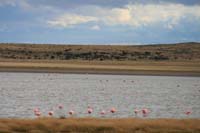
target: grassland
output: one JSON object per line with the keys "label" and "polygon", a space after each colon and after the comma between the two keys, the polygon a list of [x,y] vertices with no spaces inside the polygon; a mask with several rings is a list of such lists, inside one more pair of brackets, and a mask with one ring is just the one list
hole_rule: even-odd
{"label": "grassland", "polygon": [[51,45],[22,44],[0,44],[0,71],[30,72],[50,72],[83,73],[90,73],[113,74],[134,74],[157,75],[179,75],[196,76],[200,76],[200,43],[183,43],[181,44],[174,44],[152,45],[134,46],[130,46],[92,45]]}
{"label": "grassland", "polygon": [[0,132],[5,133],[15,132],[16,133],[20,132],[39,133],[52,133],[61,132],[66,133],[70,132],[75,133],[89,133],[93,132],[98,133],[125,133],[123,132],[132,133],[199,133],[200,131],[200,120],[194,119],[184,119],[180,120],[174,119],[133,119],[129,118],[117,119],[107,119],[85,118],[71,118],[65,119],[45,118],[41,118],[37,119],[0,119]]}

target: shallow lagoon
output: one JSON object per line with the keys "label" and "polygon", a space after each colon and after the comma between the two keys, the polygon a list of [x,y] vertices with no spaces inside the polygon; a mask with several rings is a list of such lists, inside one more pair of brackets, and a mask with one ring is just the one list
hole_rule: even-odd
{"label": "shallow lagoon", "polygon": [[[119,75],[71,74],[40,73],[11,73],[2,72],[0,75],[0,118],[33,118],[34,116],[33,109],[37,107],[41,109],[43,115],[47,115],[48,111],[53,110],[58,113],[57,105],[64,104],[64,109],[65,115],[71,109],[75,111],[77,117],[82,117],[89,116],[87,113],[87,107],[91,106],[94,110],[91,116],[97,117],[101,117],[99,111],[104,110],[109,111],[111,107],[115,107],[117,111],[115,114],[107,113],[104,117],[135,117],[134,113],[134,109],[141,109],[146,108],[150,110],[148,118],[200,118],[200,77],[187,77],[165,76],[141,76]],[[192,112],[190,116],[186,116],[184,112],[188,110]],[[140,113],[137,117],[143,117]]]}

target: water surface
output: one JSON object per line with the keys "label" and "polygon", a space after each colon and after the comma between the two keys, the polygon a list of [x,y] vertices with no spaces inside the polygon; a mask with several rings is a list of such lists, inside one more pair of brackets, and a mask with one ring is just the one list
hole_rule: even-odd
{"label": "water surface", "polygon": [[[72,74],[39,73],[10,73],[2,72],[0,75],[0,118],[34,118],[33,109],[38,106],[41,110],[43,115],[47,115],[48,110],[53,110],[58,113],[57,104],[64,104],[64,112],[67,116],[67,112],[71,109],[75,111],[78,117],[83,117],[88,116],[87,111],[87,107],[90,106],[95,110],[91,116],[100,117],[99,111],[104,110],[109,111],[111,107],[115,107],[117,111],[115,114],[107,113],[105,117],[135,117],[133,110],[146,108],[150,110],[148,118],[186,118],[185,111],[192,111],[192,114],[187,117],[194,118],[200,118],[200,77],[187,77],[165,76],[141,76],[119,75],[106,75]],[[137,117],[143,117],[140,113]]]}

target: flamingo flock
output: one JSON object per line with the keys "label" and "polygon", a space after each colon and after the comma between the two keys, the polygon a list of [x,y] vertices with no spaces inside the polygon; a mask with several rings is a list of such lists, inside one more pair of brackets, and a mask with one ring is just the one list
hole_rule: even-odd
{"label": "flamingo flock", "polygon": [[[133,112],[135,115],[136,118],[140,112],[141,113],[143,117],[147,117],[150,112],[150,110],[146,108],[144,108],[140,110],[139,109],[135,109]],[[109,113],[113,114],[117,112],[116,108],[112,107],[110,110],[106,111],[107,110],[101,110],[99,113],[101,117],[102,115],[102,117]],[[41,117],[42,113],[41,114],[40,108],[35,108],[33,111],[35,116],[37,117]],[[90,115],[93,113],[93,108],[89,106],[88,106],[87,110],[87,114]],[[70,115],[68,116],[73,116],[77,113],[73,110],[68,111],[66,114]],[[48,112],[48,116],[51,117],[55,116],[54,115],[54,111],[52,110]],[[190,110],[188,110],[184,112],[186,116],[188,116],[192,114],[192,111]],[[63,110],[63,105],[60,104],[58,107],[59,110]]]}

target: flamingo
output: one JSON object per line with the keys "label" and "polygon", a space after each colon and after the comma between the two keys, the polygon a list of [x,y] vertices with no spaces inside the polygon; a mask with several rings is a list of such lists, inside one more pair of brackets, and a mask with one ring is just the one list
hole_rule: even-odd
{"label": "flamingo", "polygon": [[111,108],[110,112],[113,113],[117,112],[115,111],[117,110],[113,107],[114,108]]}
{"label": "flamingo", "polygon": [[63,105],[61,103],[58,107],[59,109],[63,109]]}
{"label": "flamingo", "polygon": [[49,116],[53,116],[54,112],[53,111],[49,111],[48,114]]}
{"label": "flamingo", "polygon": [[148,109],[142,109],[143,117],[146,117],[149,112]]}
{"label": "flamingo", "polygon": [[89,115],[90,114],[93,112],[93,109],[89,107],[87,111]]}
{"label": "flamingo", "polygon": [[99,113],[102,115],[105,115],[106,112],[103,110]]}
{"label": "flamingo", "polygon": [[40,110],[38,109],[40,108],[35,108],[34,111],[35,116],[39,117],[41,114]]}
{"label": "flamingo", "polygon": [[75,112],[72,110],[71,110],[67,113],[72,116]]}
{"label": "flamingo", "polygon": [[188,117],[192,112],[191,111],[186,111],[185,113]]}
{"label": "flamingo", "polygon": [[40,117],[41,116],[41,112],[40,111],[36,111],[38,112],[35,112],[35,116]]}

